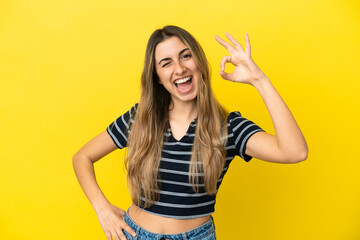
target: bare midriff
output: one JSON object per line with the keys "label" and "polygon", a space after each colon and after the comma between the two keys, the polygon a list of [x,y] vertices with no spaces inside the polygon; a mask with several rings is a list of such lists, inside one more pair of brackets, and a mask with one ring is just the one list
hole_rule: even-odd
{"label": "bare midriff", "polygon": [[190,219],[177,219],[159,216],[144,211],[137,207],[136,205],[132,204],[129,209],[129,215],[132,220],[138,225],[144,229],[151,232],[155,233],[164,234],[176,234],[188,231],[198,227],[204,224],[210,219],[210,215],[202,217]]}

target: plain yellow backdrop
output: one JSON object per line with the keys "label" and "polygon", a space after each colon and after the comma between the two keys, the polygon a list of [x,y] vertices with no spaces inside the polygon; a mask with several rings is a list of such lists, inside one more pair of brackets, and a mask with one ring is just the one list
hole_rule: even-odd
{"label": "plain yellow backdrop", "polygon": [[[25,0],[21,1],[1,0],[0,5],[0,130],[1,134],[0,179],[0,239],[106,239],[95,213],[76,180],[71,161],[73,154],[90,139],[105,129],[117,117],[139,100],[140,77],[148,38],[155,29],[170,24],[181,26],[194,35],[204,48],[213,70],[213,89],[220,102],[230,111],[237,110],[270,133],[274,133],[272,121],[255,87],[223,81],[218,73],[220,61],[227,51],[214,40],[215,33],[223,38],[227,30],[244,45],[244,33],[249,32],[253,59],[268,76],[293,113],[309,145],[309,158],[298,164],[274,164],[255,159],[248,163],[238,157],[234,159],[219,191],[214,215],[218,239],[275,240],[301,240],[305,239],[348,240],[360,239],[360,191],[359,130],[360,76],[359,72],[360,54],[360,1],[290,0],[216,1],[210,0],[154,1]],[[97,179],[104,193],[112,203],[124,209],[131,203],[125,180],[123,165],[125,150],[117,150],[95,164]]]}

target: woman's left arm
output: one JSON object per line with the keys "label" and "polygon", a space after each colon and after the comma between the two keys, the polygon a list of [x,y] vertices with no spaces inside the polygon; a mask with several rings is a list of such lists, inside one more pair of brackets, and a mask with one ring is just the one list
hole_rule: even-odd
{"label": "woman's left arm", "polygon": [[[274,87],[269,79],[260,69],[251,58],[251,49],[248,34],[245,35],[246,47],[244,51],[240,43],[235,40],[230,34],[226,33],[226,35],[233,45],[230,44],[219,37],[215,36],[216,40],[230,52],[231,56],[224,56],[221,62],[221,71],[219,72],[223,79],[235,82],[249,84],[255,87],[261,96],[269,112],[274,126],[275,136],[265,132],[258,132],[251,136],[248,141],[246,147],[246,154],[265,161],[281,163],[295,163],[307,159],[308,153],[308,147],[304,137],[300,129],[286,104]],[[224,72],[226,62],[232,63],[235,66],[234,73],[229,73]]]}

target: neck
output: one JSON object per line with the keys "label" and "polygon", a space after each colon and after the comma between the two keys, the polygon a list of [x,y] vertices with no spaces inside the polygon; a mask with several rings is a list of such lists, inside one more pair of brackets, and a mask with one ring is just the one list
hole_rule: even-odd
{"label": "neck", "polygon": [[169,116],[170,120],[176,119],[182,122],[186,122],[191,121],[197,117],[198,113],[197,105],[197,101],[196,100],[189,102],[175,101],[173,100],[170,106]]}

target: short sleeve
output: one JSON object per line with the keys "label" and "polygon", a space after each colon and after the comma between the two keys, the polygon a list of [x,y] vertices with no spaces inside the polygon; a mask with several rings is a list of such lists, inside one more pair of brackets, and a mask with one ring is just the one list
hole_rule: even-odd
{"label": "short sleeve", "polygon": [[136,103],[131,109],[119,117],[107,127],[107,131],[110,136],[118,148],[122,149],[122,148],[126,147],[127,143],[128,136],[130,132],[130,128],[135,118],[136,110],[137,112],[138,103]]}
{"label": "short sleeve", "polygon": [[235,111],[230,113],[228,119],[229,123],[229,134],[233,136],[228,140],[232,139],[232,143],[231,144],[235,145],[236,155],[240,156],[243,159],[247,162],[249,162],[252,158],[253,157],[245,154],[246,146],[247,142],[252,135],[258,132],[262,131],[266,132],[264,130],[253,122],[243,117],[242,116],[240,112]]}

